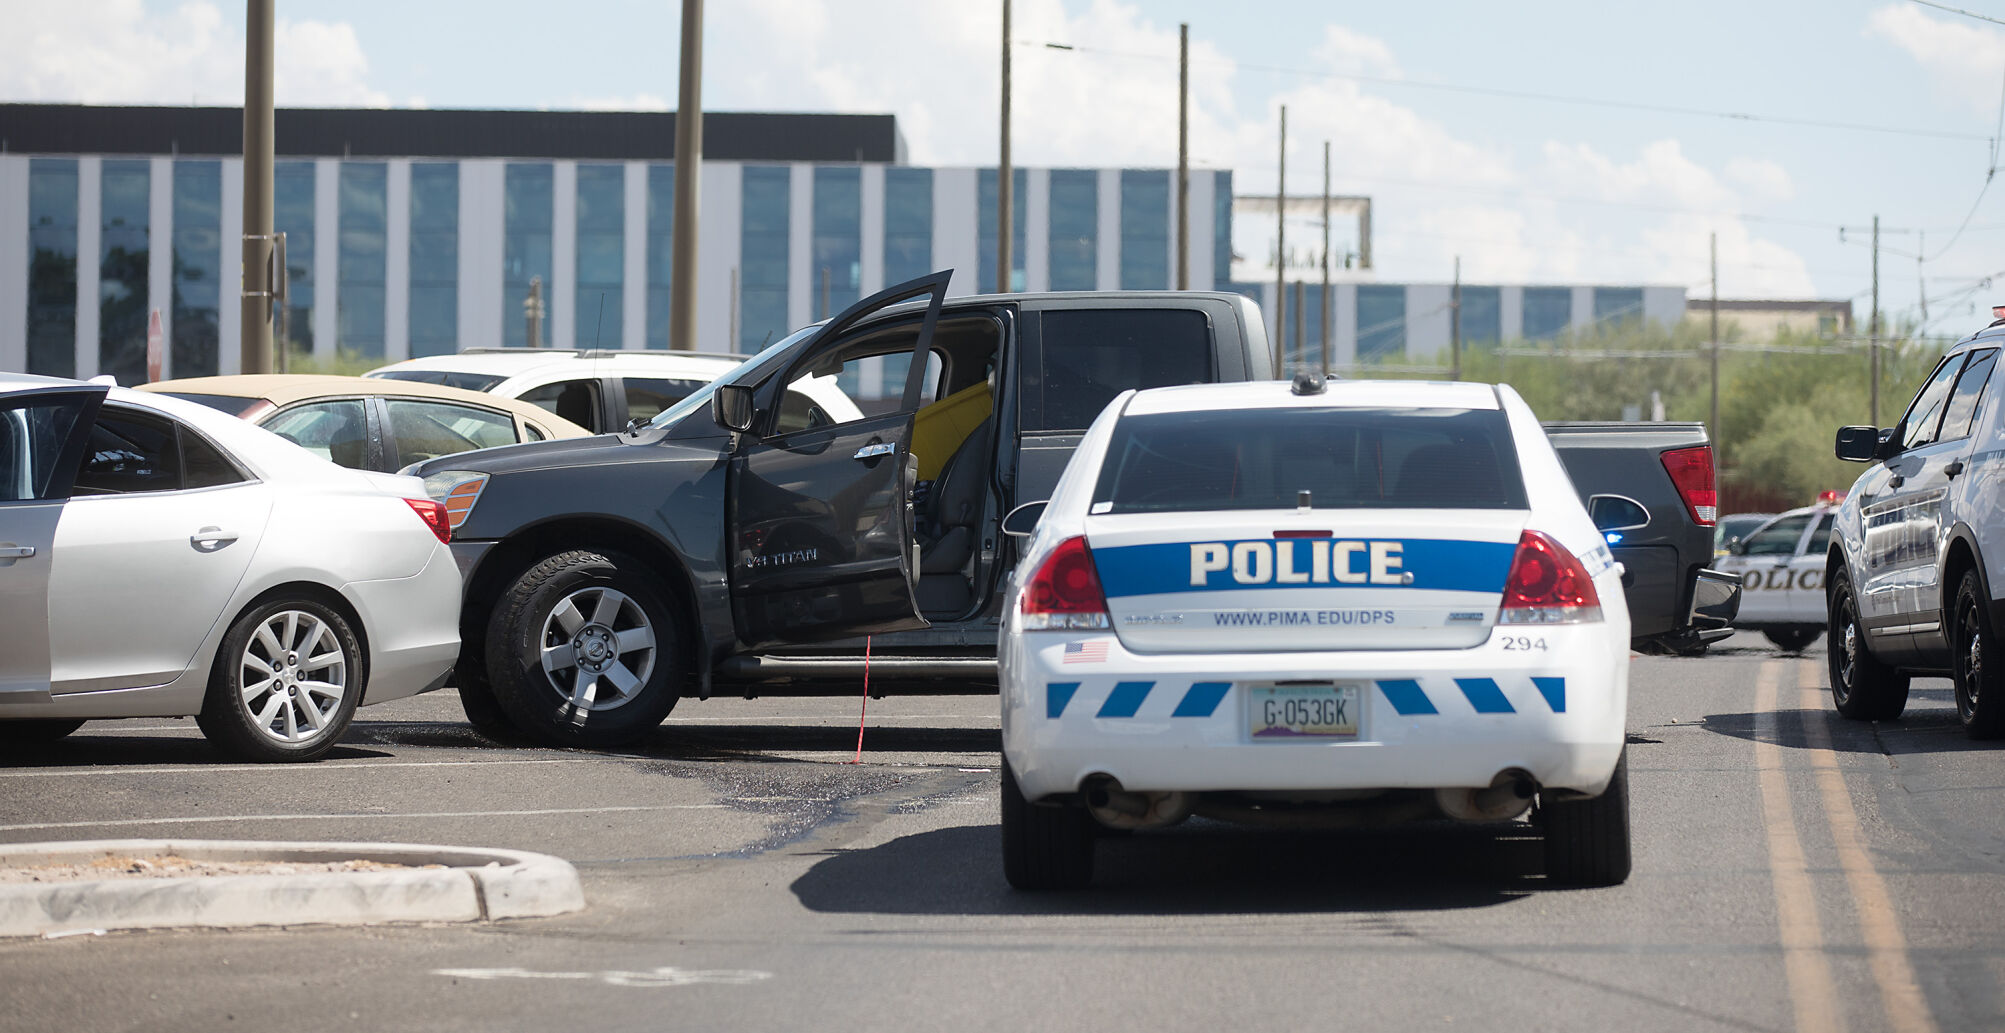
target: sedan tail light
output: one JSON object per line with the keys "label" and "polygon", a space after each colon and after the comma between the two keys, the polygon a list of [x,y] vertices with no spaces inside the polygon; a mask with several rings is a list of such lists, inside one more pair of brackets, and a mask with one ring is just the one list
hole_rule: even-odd
{"label": "sedan tail light", "polygon": [[1063,629],[1105,629],[1111,626],[1104,594],[1091,553],[1083,537],[1075,536],[1059,544],[1026,583],[1019,602],[1025,630]]}
{"label": "sedan tail light", "polygon": [[1521,536],[1506,582],[1499,618],[1499,624],[1549,624],[1601,621],[1598,593],[1584,565],[1570,551],[1542,531],[1526,530]]}
{"label": "sedan tail light", "polygon": [[1693,520],[1702,526],[1714,526],[1717,515],[1717,497],[1712,449],[1710,445],[1664,451],[1660,456],[1661,462],[1675,485]]}
{"label": "sedan tail light", "polygon": [[404,500],[427,526],[442,544],[450,543],[452,529],[445,504],[429,499],[406,498]]}

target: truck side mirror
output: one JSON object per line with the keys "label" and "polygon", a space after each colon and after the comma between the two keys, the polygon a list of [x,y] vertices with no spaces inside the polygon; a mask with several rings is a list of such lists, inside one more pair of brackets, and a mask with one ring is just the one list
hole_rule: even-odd
{"label": "truck side mirror", "polygon": [[1882,457],[1881,452],[1882,437],[1879,429],[1871,426],[1845,426],[1837,431],[1834,447],[1835,456],[1843,461],[1858,462],[1871,462]]}
{"label": "truck side mirror", "polygon": [[756,414],[752,388],[746,385],[731,384],[716,386],[712,398],[713,417],[719,425],[736,432],[746,432],[751,428]]}
{"label": "truck side mirror", "polygon": [[1032,534],[1039,520],[1048,506],[1048,500],[1040,500],[1019,505],[1004,517],[1001,528],[1004,534],[1013,537],[1026,537]]}
{"label": "truck side mirror", "polygon": [[1609,494],[1599,494],[1589,498],[1589,514],[1597,529],[1605,533],[1646,527],[1650,519],[1647,509],[1635,500],[1624,496]]}

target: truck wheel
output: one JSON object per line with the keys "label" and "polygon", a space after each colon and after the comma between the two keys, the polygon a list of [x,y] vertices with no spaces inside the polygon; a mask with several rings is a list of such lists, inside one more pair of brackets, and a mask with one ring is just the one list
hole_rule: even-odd
{"label": "truck wheel", "polygon": [[1802,651],[1816,640],[1823,632],[1822,628],[1810,627],[1806,628],[1772,629],[1764,630],[1762,634],[1783,651],[1794,653]]}
{"label": "truck wheel", "polygon": [[86,722],[82,719],[22,719],[0,721],[0,743],[22,745],[45,744],[55,742],[71,734]]}
{"label": "truck wheel", "polygon": [[1001,773],[1001,829],[1005,877],[1018,890],[1078,890],[1090,884],[1094,872],[1095,823],[1082,805],[1039,806],[1025,799],[1006,760]]}
{"label": "truck wheel", "polygon": [[1541,800],[1535,812],[1535,820],[1543,827],[1545,866],[1548,880],[1555,884],[1574,886],[1608,886],[1624,883],[1632,869],[1626,746],[1602,795],[1588,799]]}
{"label": "truck wheel", "polygon": [[490,740],[506,744],[521,741],[521,736],[497,700],[484,668],[478,662],[463,656],[455,669],[453,680],[463,712],[468,722],[478,734]]}
{"label": "truck wheel", "polygon": [[1889,720],[1899,717],[1904,709],[1911,678],[1874,657],[1859,620],[1856,600],[1848,578],[1841,575],[1833,584],[1830,596],[1828,666],[1835,709],[1840,715],[1853,720]]}
{"label": "truck wheel", "polygon": [[511,724],[530,739],[545,745],[607,747],[635,742],[661,723],[676,703],[683,670],[676,609],[653,586],[654,579],[637,560],[617,554],[569,550],[546,558],[523,572],[502,594],[487,627],[485,664],[496,702]]}
{"label": "truck wheel", "polygon": [[2001,685],[2001,672],[2005,672],[2005,661],[1991,628],[1981,579],[1976,569],[1965,573],[1957,590],[1951,634],[1953,680],[1959,716],[1969,736],[1974,739],[1996,738],[2005,731],[2005,685]]}

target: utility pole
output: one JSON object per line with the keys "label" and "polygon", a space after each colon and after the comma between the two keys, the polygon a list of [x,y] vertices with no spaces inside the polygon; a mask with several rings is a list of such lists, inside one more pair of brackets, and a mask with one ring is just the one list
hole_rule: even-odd
{"label": "utility pole", "polygon": [[1461,319],[1461,289],[1459,267],[1460,263],[1459,254],[1454,259],[1450,307],[1451,321],[1451,380],[1457,381],[1461,380],[1461,356],[1462,346]]}
{"label": "utility pole", "polygon": [[1325,373],[1330,370],[1332,345],[1330,334],[1332,302],[1330,279],[1330,225],[1331,185],[1330,140],[1324,142],[1323,165],[1322,221],[1323,243],[1321,259],[1321,291],[1319,309],[1319,339]]}
{"label": "utility pole", "polygon": [[247,0],[245,91],[243,111],[243,215],[242,242],[240,368],[244,374],[269,373],[272,368],[272,318],[275,295],[272,269],[274,128],[273,97],[274,43],[274,0]]}
{"label": "utility pole", "polygon": [[1708,426],[1709,434],[1713,442],[1716,460],[1719,456],[1721,445],[1721,432],[1719,424],[1719,364],[1720,344],[1718,318],[1717,236],[1715,231],[1709,235],[1710,293],[1710,413]]}
{"label": "utility pole", "polygon": [[1287,200],[1285,184],[1286,130],[1286,105],[1280,105],[1280,158],[1278,167],[1275,316],[1275,371],[1277,376],[1285,375],[1283,364],[1286,332],[1285,243],[1285,211]]}
{"label": "utility pole", "polygon": [[1178,290],[1190,290],[1189,249],[1189,229],[1188,104],[1188,23],[1180,23],[1179,79],[1179,136],[1177,182],[1177,258],[1176,285]]}
{"label": "utility pole", "polygon": [[1000,151],[997,184],[997,272],[996,293],[1010,293],[1011,284],[1013,221],[1012,212],[1013,172],[1011,152],[1011,0],[1002,0]]}
{"label": "utility pole", "polygon": [[[675,179],[670,328],[669,348],[680,351],[697,350],[697,298],[699,195],[702,154],[702,127],[701,76],[703,0],[682,0],[681,61],[674,159]],[[726,346],[735,352],[739,346],[735,329]]]}
{"label": "utility pole", "polygon": [[1925,242],[1925,232],[1917,230],[1918,242],[1916,255],[1917,267],[1917,283],[1920,312],[1920,323],[1916,334],[1918,338],[1925,332],[1928,320],[1924,266]]}
{"label": "utility pole", "polygon": [[1871,421],[1875,428],[1879,428],[1879,390],[1881,370],[1879,343],[1879,215],[1873,217],[1872,232],[1872,272],[1871,305],[1869,321],[1870,381],[1870,407]]}

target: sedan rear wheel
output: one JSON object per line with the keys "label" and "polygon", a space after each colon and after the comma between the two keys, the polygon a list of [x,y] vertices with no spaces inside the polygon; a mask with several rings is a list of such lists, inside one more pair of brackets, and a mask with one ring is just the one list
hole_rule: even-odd
{"label": "sedan rear wheel", "polygon": [[261,761],[307,761],[322,757],[345,733],[366,685],[361,643],[345,618],[320,602],[303,599],[283,599],[264,603],[237,620],[223,639],[198,724],[210,740],[223,751],[239,758]]}
{"label": "sedan rear wheel", "polygon": [[1952,628],[1953,678],[1959,716],[1968,734],[1975,739],[1995,738],[2005,731],[2005,688],[2000,684],[2005,662],[1991,628],[1981,579],[1976,570],[1964,573],[1957,591]]}

